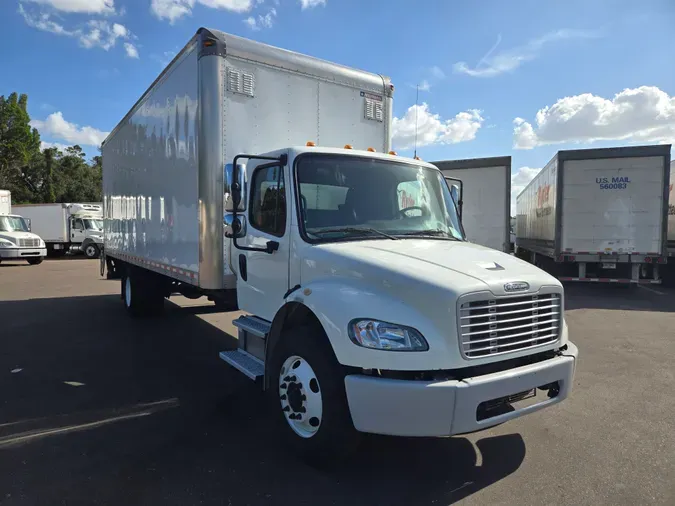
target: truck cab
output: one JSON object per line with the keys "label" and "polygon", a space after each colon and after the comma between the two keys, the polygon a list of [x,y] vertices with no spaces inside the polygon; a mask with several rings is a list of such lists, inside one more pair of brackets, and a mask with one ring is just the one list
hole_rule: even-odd
{"label": "truck cab", "polygon": [[12,214],[11,192],[8,190],[0,190],[0,263],[4,260],[25,260],[31,265],[35,265],[40,264],[46,255],[46,247],[44,242],[38,235],[31,233],[30,221],[17,214]]}
{"label": "truck cab", "polygon": [[259,156],[244,155],[226,169],[226,282],[235,285],[239,307],[254,316],[245,316],[234,322],[240,329],[239,350],[223,352],[220,357],[251,378],[260,378],[278,399],[290,428],[303,438],[314,438],[325,422],[326,399],[320,391],[340,393],[345,400],[343,422],[362,432],[408,436],[445,436],[484,429],[564,400],[571,387],[577,352],[569,337],[563,314],[563,288],[558,280],[516,257],[466,241],[452,193],[441,172],[432,164],[387,154],[306,146],[272,152]]}
{"label": "truck cab", "polygon": [[41,263],[46,255],[46,247],[44,241],[37,235],[30,232],[30,225],[22,216],[13,214],[0,215],[0,263],[4,260],[25,260],[31,265],[36,265]]}
{"label": "truck cab", "polygon": [[102,209],[100,205],[92,204],[70,204],[68,207],[68,214],[70,237],[70,243],[79,249],[89,258],[97,258],[103,246],[103,220]]}

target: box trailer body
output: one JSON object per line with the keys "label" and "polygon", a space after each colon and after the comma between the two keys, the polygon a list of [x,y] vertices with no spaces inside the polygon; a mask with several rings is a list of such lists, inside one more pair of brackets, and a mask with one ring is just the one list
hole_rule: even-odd
{"label": "box trailer body", "polygon": [[662,145],[563,151],[558,152],[517,197],[517,247],[519,255],[536,262],[538,254],[551,260],[541,263],[567,281],[591,281],[660,283],[659,267],[666,262],[667,248],[666,236],[667,226],[670,146]]}
{"label": "box trailer body", "polygon": [[469,241],[491,248],[506,252],[511,252],[510,230],[511,194],[511,156],[500,157],[430,162],[441,170],[444,175],[461,180],[462,184],[462,222]]}
{"label": "box trailer body", "polygon": [[223,250],[222,234],[224,161],[240,153],[261,153],[285,146],[304,145],[309,139],[320,145],[337,146],[350,145],[357,149],[372,148],[384,153],[390,149],[391,98],[392,88],[388,78],[355,70],[228,35],[227,54],[209,66],[200,61],[197,36],[187,45],[111,134],[103,150],[105,173],[103,184],[107,224],[113,217],[123,229],[107,229],[105,249],[112,255],[121,254],[149,259],[184,274],[184,279],[206,289],[234,288],[234,277],[221,276],[228,260],[219,252]]}
{"label": "box trailer body", "polygon": [[11,200],[11,192],[8,190],[0,190],[0,215],[7,215],[11,214],[12,207]]}
{"label": "box trailer body", "polygon": [[[200,29],[102,144],[105,242],[100,274],[121,278],[119,295],[132,317],[161,313],[165,298],[177,293],[192,297],[206,296],[224,309],[239,309],[247,313],[233,322],[238,329],[238,347],[219,354],[224,361],[260,384],[279,406],[278,418],[293,445],[312,461],[330,459],[352,448],[358,432],[408,436],[444,436],[483,429],[563,401],[570,392],[577,354],[564,322],[562,285],[548,274],[512,256],[465,241],[450,188],[435,165],[390,154],[393,86],[387,78],[207,29]],[[485,312],[508,312],[514,303],[520,306],[518,323],[486,324]],[[540,392],[531,405],[503,408]],[[542,299],[547,301],[546,315],[540,312]]]}
{"label": "box trailer body", "polygon": [[30,220],[31,229],[42,237],[47,246],[49,256],[59,256],[71,252],[83,252],[88,258],[97,258],[103,246],[103,219],[102,203],[53,203],[49,204],[35,204],[15,206],[26,219]]}
{"label": "box trailer body", "polygon": [[46,249],[45,244],[39,236],[32,232],[29,223],[23,216],[13,213],[13,210],[10,191],[0,189],[0,263],[4,260],[26,260],[31,265],[36,265],[40,263],[46,255]]}

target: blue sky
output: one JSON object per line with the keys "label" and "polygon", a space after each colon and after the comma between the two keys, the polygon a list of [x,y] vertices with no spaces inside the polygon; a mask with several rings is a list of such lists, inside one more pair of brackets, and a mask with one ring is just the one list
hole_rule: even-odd
{"label": "blue sky", "polygon": [[170,58],[203,25],[362,69],[389,75],[396,86],[394,143],[400,153],[407,154],[414,130],[415,85],[421,85],[418,119],[419,155],[428,160],[512,155],[515,192],[560,149],[675,141],[675,29],[675,3],[671,0],[569,0],[561,1],[519,0],[179,0],[1,0],[0,5],[0,32],[4,49],[0,54],[0,95],[16,91],[29,94],[29,111],[45,142],[66,145],[80,143],[90,156],[97,153],[96,145],[113,128]]}

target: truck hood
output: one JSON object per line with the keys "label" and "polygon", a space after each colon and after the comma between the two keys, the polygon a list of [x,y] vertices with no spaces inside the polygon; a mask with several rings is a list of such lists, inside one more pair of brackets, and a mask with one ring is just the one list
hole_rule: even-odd
{"label": "truck hood", "polygon": [[342,276],[371,279],[379,285],[385,284],[391,288],[404,288],[408,290],[420,283],[427,286],[432,285],[459,295],[473,291],[489,290],[497,296],[513,294],[505,288],[506,283],[523,282],[529,285],[529,292],[537,291],[541,286],[561,286],[559,281],[543,271],[514,256],[467,242],[429,239],[403,239],[399,240],[373,240],[343,243],[322,244],[314,247],[315,252],[312,272],[303,271],[303,283],[307,274],[311,278],[318,276]]}
{"label": "truck hood", "polygon": [[16,244],[19,239],[41,239],[38,235],[32,233],[26,232],[20,232],[0,232],[0,239],[4,239]]}

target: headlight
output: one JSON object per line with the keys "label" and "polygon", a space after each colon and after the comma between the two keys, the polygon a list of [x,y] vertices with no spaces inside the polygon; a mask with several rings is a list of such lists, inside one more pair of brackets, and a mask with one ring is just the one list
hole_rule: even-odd
{"label": "headlight", "polygon": [[376,320],[359,319],[357,320],[352,320],[349,325],[349,337],[357,345],[367,348],[394,351],[427,351],[429,347],[423,336],[416,330],[412,328]]}
{"label": "headlight", "polygon": [[8,240],[0,239],[0,248],[12,248],[16,247],[16,245]]}

